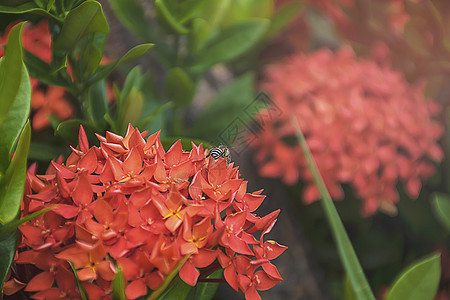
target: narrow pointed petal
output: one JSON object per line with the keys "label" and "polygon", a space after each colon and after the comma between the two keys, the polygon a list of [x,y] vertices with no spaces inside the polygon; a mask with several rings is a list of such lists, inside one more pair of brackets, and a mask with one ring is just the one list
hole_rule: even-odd
{"label": "narrow pointed petal", "polygon": [[52,273],[48,272],[44,272],[37,275],[28,283],[26,289],[25,287],[25,291],[41,291],[49,289],[53,284],[54,280],[54,276]]}
{"label": "narrow pointed petal", "polygon": [[125,292],[127,299],[136,299],[147,294],[147,287],[144,281],[144,279],[140,279],[133,281],[130,284],[129,283],[125,289]]}
{"label": "narrow pointed petal", "polygon": [[82,125],[80,125],[79,134],[79,143],[80,149],[83,153],[87,153],[89,149],[89,145],[87,137],[84,129]]}
{"label": "narrow pointed petal", "polygon": [[82,173],[80,173],[77,180],[76,184],[71,196],[73,200],[76,204],[81,206],[85,206],[92,202],[93,192],[90,184],[86,176]]}
{"label": "narrow pointed petal", "polygon": [[197,282],[198,276],[199,278],[200,273],[195,267],[189,259],[183,264],[183,265],[180,270],[179,273],[180,278],[186,283],[192,286],[195,286]]}

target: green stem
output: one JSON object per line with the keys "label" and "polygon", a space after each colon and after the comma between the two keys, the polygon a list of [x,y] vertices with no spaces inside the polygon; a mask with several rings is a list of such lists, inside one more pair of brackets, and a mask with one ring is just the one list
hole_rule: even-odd
{"label": "green stem", "polygon": [[191,254],[188,254],[182,259],[171,273],[167,275],[161,286],[152,293],[150,295],[147,299],[148,300],[154,300],[158,298],[166,289],[168,286],[179,272],[179,271],[186,261],[190,258]]}
{"label": "green stem", "polygon": [[292,114],[292,123],[295,129],[298,141],[303,151],[310,169],[314,178],[316,184],[321,194],[322,200],[321,202],[333,234],[334,239],[338,249],[339,255],[350,280],[351,285],[358,300],[375,300],[375,298],[362,268],[341,220],[323,180],[306,142],[305,138],[302,132],[298,121],[296,117]]}

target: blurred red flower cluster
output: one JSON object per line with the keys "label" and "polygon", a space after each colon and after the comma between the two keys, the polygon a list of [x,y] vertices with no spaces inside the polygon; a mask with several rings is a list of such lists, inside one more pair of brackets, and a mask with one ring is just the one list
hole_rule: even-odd
{"label": "blurred red flower cluster", "polygon": [[22,216],[52,205],[54,209],[35,219],[20,226],[22,237],[14,264],[37,267],[34,278],[22,278],[17,272],[5,286],[5,293],[12,293],[26,283],[25,291],[32,292],[32,299],[81,298],[75,278],[67,261],[72,263],[89,299],[108,299],[111,295],[111,283],[120,265],[126,282],[125,296],[130,299],[136,299],[159,287],[170,273],[182,264],[179,274],[182,280],[193,286],[205,276],[223,267],[226,281],[235,289],[243,291],[248,299],[260,299],[257,290],[267,290],[283,280],[271,260],[279,256],[286,248],[271,240],[264,241],[263,237],[275,224],[279,210],[260,218],[254,213],[265,197],[260,192],[247,193],[247,182],[239,178],[238,168],[222,159],[206,158],[202,145],[193,147],[190,152],[183,151],[181,141],[177,142],[165,153],[157,132],[144,139],[147,134],[129,126],[126,136],[122,137],[109,132],[104,137],[97,135],[101,147],[89,147],[84,130],[80,129],[78,146],[63,164],[62,158],[52,162],[45,175],[35,175],[35,165],[28,170]]}
{"label": "blurred red flower cluster", "polygon": [[[368,3],[358,0],[339,0],[335,1],[325,0],[315,0],[309,2],[318,8],[326,15],[330,17],[343,33],[347,36],[353,36],[358,29],[354,27],[354,23],[365,17],[366,18],[381,17],[382,19],[376,21],[385,25],[387,29],[397,33],[402,32],[405,24],[410,17],[405,8],[405,4],[403,0],[389,0],[377,1],[376,3],[366,2]],[[353,19],[345,13],[358,5],[370,16],[355,16]],[[419,2],[422,0],[409,0],[413,2]]]}
{"label": "blurred red flower cluster", "polygon": [[[48,86],[41,84],[35,79],[30,77],[32,89],[32,99],[31,106],[34,113],[32,117],[32,125],[34,130],[40,130],[50,125],[48,116],[53,115],[62,120],[70,118],[73,114],[74,110],[72,106],[65,97],[65,91],[62,87]],[[43,21],[35,25],[28,25],[24,27],[22,37],[22,44],[25,49],[47,63],[51,63],[51,36],[48,27],[47,22]],[[7,30],[7,33],[0,37],[0,44],[6,44],[9,30]],[[0,47],[0,57],[3,57],[3,48]]]}
{"label": "blurred red flower cluster", "polygon": [[319,194],[299,147],[295,141],[295,135],[291,120],[292,113],[299,120],[306,139],[332,197],[338,199],[344,197],[340,183],[350,183],[364,202],[362,212],[366,215],[374,213],[379,208],[389,212],[395,211],[394,203],[398,202],[397,182],[402,181],[410,197],[417,197],[421,188],[421,181],[434,173],[433,162],[440,162],[444,156],[437,142],[443,131],[442,126],[431,119],[440,111],[440,105],[424,97],[423,84],[409,85],[399,73],[386,66],[380,66],[368,59],[356,59],[351,49],[343,48],[334,54],[327,50],[320,50],[310,54],[297,54],[280,63],[269,66],[265,71],[265,78],[261,85],[262,89],[268,92],[279,114],[272,114],[266,110],[260,113],[263,128],[253,145],[257,151],[256,160],[260,166],[260,173],[265,176],[281,177],[286,184],[295,184],[300,177],[307,182],[302,199],[308,203],[319,198]]}

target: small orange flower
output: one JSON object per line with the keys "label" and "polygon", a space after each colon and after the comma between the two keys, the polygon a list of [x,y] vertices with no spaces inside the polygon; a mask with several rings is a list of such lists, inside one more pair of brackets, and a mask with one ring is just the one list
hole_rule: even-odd
{"label": "small orange flower", "polygon": [[54,86],[48,86],[45,92],[40,89],[34,89],[32,94],[32,98],[31,107],[34,112],[32,120],[32,125],[34,130],[40,130],[50,125],[48,118],[48,116],[53,115],[62,120],[65,120],[71,117],[74,111],[72,106],[67,101],[65,97],[65,91],[63,88]]}

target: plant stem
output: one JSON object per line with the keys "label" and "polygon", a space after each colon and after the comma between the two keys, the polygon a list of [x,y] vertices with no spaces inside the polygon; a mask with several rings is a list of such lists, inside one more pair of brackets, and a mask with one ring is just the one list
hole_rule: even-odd
{"label": "plant stem", "polygon": [[151,293],[147,300],[154,300],[158,298],[167,288],[176,275],[180,272],[179,271],[183,265],[189,258],[192,254],[188,254],[182,259],[170,274],[168,274],[163,282],[160,287]]}
{"label": "plant stem", "polygon": [[323,180],[306,142],[305,138],[302,132],[298,121],[295,115],[292,115],[292,123],[294,127],[298,141],[305,155],[309,168],[312,173],[316,184],[320,192],[322,199],[321,203],[332,231],[333,236],[338,249],[339,255],[350,280],[351,285],[358,300],[375,300],[375,298],[362,268],[341,220]]}

